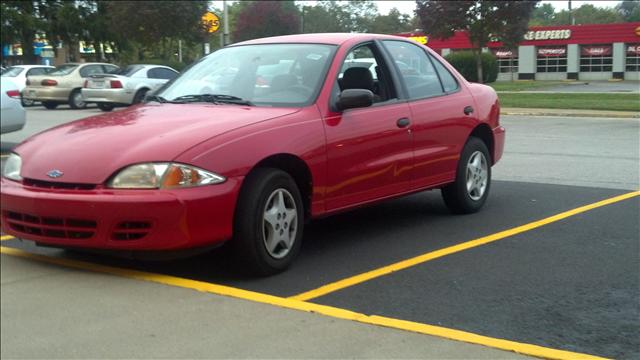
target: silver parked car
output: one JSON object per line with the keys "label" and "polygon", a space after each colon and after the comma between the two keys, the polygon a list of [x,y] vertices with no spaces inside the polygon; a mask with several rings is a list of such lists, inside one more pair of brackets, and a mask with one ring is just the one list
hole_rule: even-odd
{"label": "silver parked car", "polygon": [[[30,76],[41,75],[45,75],[49,72],[53,71],[55,68],[54,66],[44,65],[15,65],[8,68],[3,72],[1,76],[10,78],[18,87],[21,94],[26,85],[27,77]],[[21,97],[22,104],[24,107],[33,105],[34,100],[26,99],[23,97]]]}
{"label": "silver parked car", "polygon": [[0,85],[1,96],[0,123],[0,133],[4,134],[9,132],[21,130],[24,126],[26,121],[26,113],[20,102],[20,92],[17,85],[7,78],[2,77]]}
{"label": "silver parked car", "polygon": [[170,80],[178,76],[178,72],[170,67],[158,65],[138,64],[130,65],[120,71],[110,74],[98,74],[90,76],[85,82],[82,92],[84,102],[89,103],[96,103],[101,110],[106,111],[111,111],[116,106],[136,104],[141,102],[148,91],[152,91],[158,88]]}

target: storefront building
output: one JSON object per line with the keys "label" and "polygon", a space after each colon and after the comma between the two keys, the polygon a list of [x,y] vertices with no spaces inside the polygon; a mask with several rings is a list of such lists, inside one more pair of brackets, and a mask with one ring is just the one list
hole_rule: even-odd
{"label": "storefront building", "polygon": [[[483,51],[490,51],[497,57],[499,69],[498,80],[506,81],[511,79],[528,80],[606,80],[613,79],[640,80],[640,22],[629,23],[551,26],[547,27],[533,27],[525,34],[524,39],[515,50],[506,49],[501,42],[490,42]],[[452,52],[472,49],[466,32],[458,31],[451,38],[444,40],[430,38],[428,34],[420,33],[404,33],[398,35],[412,38],[430,47],[444,56]]]}

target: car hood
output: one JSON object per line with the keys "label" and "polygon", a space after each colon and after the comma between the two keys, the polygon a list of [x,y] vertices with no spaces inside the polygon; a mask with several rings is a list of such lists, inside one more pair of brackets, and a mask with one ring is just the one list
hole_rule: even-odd
{"label": "car hood", "polygon": [[[99,184],[107,180],[115,171],[131,164],[154,161],[170,161],[191,147],[216,136],[235,129],[296,112],[299,109],[287,108],[271,108],[230,105],[196,104],[147,104],[107,114],[100,115],[62,125],[31,137],[14,149],[22,158],[22,177],[40,180],[75,183]],[[48,172],[55,169],[60,171],[64,174],[55,180],[47,176]]]}

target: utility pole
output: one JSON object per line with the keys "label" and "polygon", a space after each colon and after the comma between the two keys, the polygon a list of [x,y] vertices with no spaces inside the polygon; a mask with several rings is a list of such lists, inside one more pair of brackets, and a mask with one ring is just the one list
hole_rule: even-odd
{"label": "utility pole", "polygon": [[568,9],[570,14],[571,20],[571,25],[575,25],[575,20],[574,15],[572,11],[572,1],[570,0],[568,2]]}
{"label": "utility pole", "polygon": [[225,0],[223,2],[224,23],[223,40],[223,46],[225,46],[229,44],[229,21],[228,10],[227,1]]}

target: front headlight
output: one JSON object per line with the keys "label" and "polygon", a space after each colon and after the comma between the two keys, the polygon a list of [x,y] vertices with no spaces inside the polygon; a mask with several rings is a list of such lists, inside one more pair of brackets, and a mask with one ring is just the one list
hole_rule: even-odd
{"label": "front headlight", "polygon": [[222,183],[226,180],[224,177],[192,166],[182,164],[170,163],[147,163],[133,165],[123,169],[116,174],[108,183],[108,187],[114,188],[137,189],[148,189],[189,187]]}
{"label": "front headlight", "polygon": [[20,175],[21,169],[21,160],[20,156],[12,152],[6,160],[2,175],[7,178],[13,180],[17,181],[21,181],[23,179]]}

